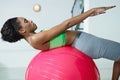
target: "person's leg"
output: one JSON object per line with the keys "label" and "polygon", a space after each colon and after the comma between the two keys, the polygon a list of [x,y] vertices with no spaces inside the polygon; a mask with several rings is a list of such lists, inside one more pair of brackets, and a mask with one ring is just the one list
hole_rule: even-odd
{"label": "person's leg", "polygon": [[112,79],[113,80],[118,80],[120,75],[120,58],[119,60],[114,62],[113,68]]}

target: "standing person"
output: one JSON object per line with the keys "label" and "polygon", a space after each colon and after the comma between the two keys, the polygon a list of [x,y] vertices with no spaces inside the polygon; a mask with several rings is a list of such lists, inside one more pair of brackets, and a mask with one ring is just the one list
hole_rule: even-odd
{"label": "standing person", "polygon": [[84,32],[78,31],[66,30],[68,29],[75,25],[80,23],[84,20],[90,16],[94,16],[105,13],[105,11],[115,7],[116,6],[110,6],[106,7],[99,7],[91,9],[87,11],[82,14],[71,18],[66,20],[59,24],[51,28],[51,29],[36,33],[35,31],[37,28],[36,24],[30,20],[25,19],[27,18],[21,17],[17,17],[8,19],[3,26],[1,30],[2,38],[4,40],[10,42],[16,42],[21,39],[25,39],[33,48],[40,50],[47,50],[55,48],[70,45],[68,46],[72,46],[83,52],[89,56],[94,59],[100,58],[104,58],[108,59],[113,60],[115,61],[114,65],[113,74],[113,80],[118,80],[120,73],[120,43],[113,41],[101,38],[95,36]]}

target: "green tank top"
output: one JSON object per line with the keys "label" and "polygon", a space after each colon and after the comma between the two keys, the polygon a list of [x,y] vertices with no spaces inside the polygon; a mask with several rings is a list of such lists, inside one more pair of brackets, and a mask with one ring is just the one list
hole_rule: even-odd
{"label": "green tank top", "polygon": [[62,33],[60,34],[54,38],[50,40],[50,49],[59,47],[64,46],[66,42],[66,38],[65,33]]}

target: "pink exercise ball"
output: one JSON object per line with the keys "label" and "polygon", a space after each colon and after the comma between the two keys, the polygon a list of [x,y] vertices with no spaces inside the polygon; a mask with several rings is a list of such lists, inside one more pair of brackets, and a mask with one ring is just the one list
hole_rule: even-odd
{"label": "pink exercise ball", "polygon": [[70,46],[65,46],[67,47],[62,47],[46,51],[43,51],[39,53],[33,58],[28,67],[26,73],[26,80],[100,80],[100,77],[98,69],[95,64],[93,60],[82,52],[81,52],[78,50]]}

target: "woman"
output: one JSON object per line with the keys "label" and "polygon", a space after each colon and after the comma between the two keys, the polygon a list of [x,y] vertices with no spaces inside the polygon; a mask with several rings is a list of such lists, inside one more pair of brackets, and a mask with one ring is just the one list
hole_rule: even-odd
{"label": "woman", "polygon": [[115,62],[114,66],[115,65],[114,69],[113,80],[117,80],[120,74],[120,43],[119,43],[112,41],[100,38],[97,37],[90,34],[84,32],[74,31],[66,30],[69,28],[70,28],[75,25],[81,22],[85,19],[90,16],[93,16],[105,13],[106,10],[116,7],[114,6],[111,6],[107,7],[100,7],[91,9],[82,14],[66,20],[59,24],[55,26],[48,30],[44,30],[46,31],[36,33],[35,31],[37,28],[36,24],[34,23],[30,20],[28,20],[22,17],[19,17],[8,19],[3,26],[1,30],[2,38],[4,40],[10,42],[15,42],[21,39],[25,39],[33,48],[41,50],[47,50],[63,46],[70,45],[82,51],[92,58],[101,58],[101,57],[116,61]]}

